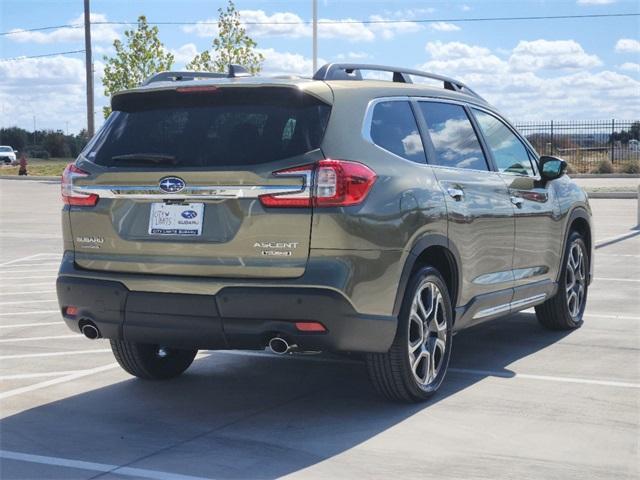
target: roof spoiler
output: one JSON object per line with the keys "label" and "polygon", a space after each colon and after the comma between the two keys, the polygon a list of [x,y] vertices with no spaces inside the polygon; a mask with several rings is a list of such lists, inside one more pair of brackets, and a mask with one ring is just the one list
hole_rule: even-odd
{"label": "roof spoiler", "polygon": [[187,81],[205,78],[229,78],[250,77],[253,75],[246,69],[239,65],[229,64],[227,73],[192,71],[167,71],[158,73],[146,79],[142,84],[143,86],[158,82],[167,81]]}

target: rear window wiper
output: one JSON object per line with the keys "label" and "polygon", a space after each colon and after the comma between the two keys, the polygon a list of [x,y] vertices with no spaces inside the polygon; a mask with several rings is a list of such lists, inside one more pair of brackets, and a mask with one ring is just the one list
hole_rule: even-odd
{"label": "rear window wiper", "polygon": [[126,154],[118,155],[111,157],[111,160],[114,161],[133,162],[161,164],[169,164],[176,165],[176,157],[171,155],[162,154],[144,153],[132,153],[130,154]]}

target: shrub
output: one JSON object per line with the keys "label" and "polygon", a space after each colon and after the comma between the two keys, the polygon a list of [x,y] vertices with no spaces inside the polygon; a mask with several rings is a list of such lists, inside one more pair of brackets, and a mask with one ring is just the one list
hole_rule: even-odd
{"label": "shrub", "polygon": [[631,174],[640,174],[640,160],[630,160],[622,165],[620,168],[620,173]]}
{"label": "shrub", "polygon": [[592,172],[592,173],[601,174],[609,174],[614,173],[614,168],[612,162],[608,159],[604,159],[600,161]]}

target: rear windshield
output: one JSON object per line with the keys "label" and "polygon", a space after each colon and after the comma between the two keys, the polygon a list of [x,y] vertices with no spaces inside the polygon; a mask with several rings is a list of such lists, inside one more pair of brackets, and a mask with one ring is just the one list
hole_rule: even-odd
{"label": "rear windshield", "polygon": [[192,92],[187,89],[125,94],[113,98],[113,112],[99,133],[82,153],[94,163],[105,166],[143,166],[164,168],[168,165],[191,167],[232,166],[266,163],[303,154],[319,147],[328,121],[330,107],[316,98],[297,89],[284,87],[271,87],[217,88]]}

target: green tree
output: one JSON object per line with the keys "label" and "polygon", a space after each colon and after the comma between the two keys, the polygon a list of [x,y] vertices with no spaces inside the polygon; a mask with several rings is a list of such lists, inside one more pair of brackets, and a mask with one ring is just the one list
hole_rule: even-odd
{"label": "green tree", "polygon": [[264,56],[260,52],[256,52],[257,43],[247,35],[233,1],[229,0],[226,9],[219,8],[218,31],[218,37],[213,39],[211,49],[196,55],[193,60],[186,65],[187,70],[198,71],[225,72],[229,64],[237,64],[244,67],[254,75],[261,70],[261,65],[264,60]]}
{"label": "green tree", "polygon": [[[170,70],[174,62],[174,56],[165,49],[158,36],[159,31],[157,26],[149,27],[145,16],[139,16],[137,22],[137,29],[124,31],[126,45],[118,39],[112,43],[117,53],[112,57],[104,56],[105,64],[103,80],[104,94],[109,96],[118,91],[138,86],[148,77],[161,71]],[[103,107],[105,119],[111,111],[109,107]]]}

